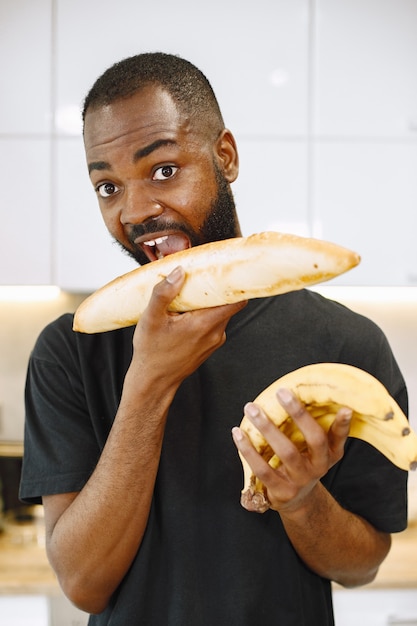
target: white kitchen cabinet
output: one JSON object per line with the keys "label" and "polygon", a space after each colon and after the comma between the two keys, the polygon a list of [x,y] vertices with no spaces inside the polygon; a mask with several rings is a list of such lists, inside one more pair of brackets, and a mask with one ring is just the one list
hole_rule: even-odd
{"label": "white kitchen cabinet", "polygon": [[293,142],[288,141],[252,139],[246,137],[238,141],[240,172],[237,180],[232,186],[243,235],[247,236],[253,233],[268,230],[275,230],[308,236],[310,231],[307,191],[307,155],[308,149],[306,141]]}
{"label": "white kitchen cabinet", "polygon": [[417,626],[417,589],[370,589],[362,588],[355,590],[349,590],[343,589],[334,591],[334,600],[335,622],[336,626]]}
{"label": "white kitchen cabinet", "polygon": [[209,3],[197,3],[192,0],[180,0],[174,5],[167,0],[160,0],[157,6],[125,0],[119,0],[116,12],[113,0],[55,0],[57,21],[56,45],[56,95],[58,131],[71,134],[78,125],[68,120],[77,114],[77,109],[87,90],[98,75],[111,64],[123,58],[140,52],[160,50],[181,55],[193,62],[205,72],[219,98],[227,125],[237,134],[276,135],[304,135],[307,129],[308,55],[309,0],[259,0],[255,4],[250,0],[231,1],[213,0]]}
{"label": "white kitchen cabinet", "polygon": [[47,137],[32,138],[20,137],[5,138],[0,135],[0,170],[3,183],[0,197],[1,217],[0,285],[25,284],[51,284],[51,245],[52,241],[51,216],[50,141]]}
{"label": "white kitchen cabinet", "polygon": [[316,0],[312,46],[314,61],[312,99],[312,214],[313,234],[357,250],[363,256],[360,266],[331,283],[349,285],[417,285],[417,252],[414,241],[417,224],[416,204],[417,200],[417,89],[416,72],[417,46],[417,3],[413,0],[353,0],[346,1]]}
{"label": "white kitchen cabinet", "polygon": [[56,195],[54,204],[55,208],[55,244],[56,244],[53,282],[68,291],[87,292],[94,290],[121,274],[137,267],[136,263],[120,250],[118,245],[114,243],[103,222],[94,190],[88,176],[81,137],[56,140]]}
{"label": "white kitchen cabinet", "polygon": [[3,626],[37,626],[50,626],[49,615],[48,600],[46,596],[36,595],[6,595],[0,597],[0,624]]}
{"label": "white kitchen cabinet", "polygon": [[417,285],[417,248],[415,244],[415,234],[417,230],[417,144],[404,142],[367,142],[363,141],[347,142],[318,142],[315,147],[314,164],[314,175],[315,179],[313,224],[315,236],[352,248],[363,257],[360,266],[336,279],[331,283],[349,285]]}
{"label": "white kitchen cabinet", "polygon": [[0,134],[49,133],[51,126],[51,32],[52,0],[0,0],[0,73],[2,84],[0,103]]}
{"label": "white kitchen cabinet", "polygon": [[50,160],[51,99],[51,0],[1,0],[0,5],[0,72],[2,83],[2,91],[0,101],[0,166],[2,185],[0,200],[1,224],[0,268],[0,285],[21,284],[49,284],[51,280],[51,183]]}
{"label": "white kitchen cabinet", "polygon": [[0,284],[56,283],[71,291],[89,291],[135,266],[109,239],[86,174],[81,138],[80,110],[83,98],[94,80],[108,65],[123,57],[149,49],[178,53],[195,62],[207,74],[220,101],[226,124],[235,133],[241,157],[241,175],[233,187],[244,234],[266,229],[277,229],[328,239],[357,250],[363,257],[360,267],[334,281],[339,284],[417,285],[417,264],[413,241],[416,230],[417,92],[414,63],[417,56],[417,3],[413,0],[263,0],[226,3],[220,0],[201,6],[190,0],[179,0],[175,6],[175,29],[171,3],[161,0],[156,16],[154,7],[120,0],[116,13],[112,0],[5,0],[0,3],[0,67],[6,88],[0,100],[0,163],[4,181],[0,205],[3,220],[0,259]]}
{"label": "white kitchen cabinet", "polygon": [[51,596],[37,594],[29,595],[0,595],[0,626],[86,626],[88,622],[88,614],[78,609],[60,592]]}
{"label": "white kitchen cabinet", "polygon": [[417,89],[416,70],[417,48],[417,3],[413,0],[316,0],[315,5],[315,15],[314,56],[315,60],[314,83],[314,131],[317,136],[332,137],[417,138]]}

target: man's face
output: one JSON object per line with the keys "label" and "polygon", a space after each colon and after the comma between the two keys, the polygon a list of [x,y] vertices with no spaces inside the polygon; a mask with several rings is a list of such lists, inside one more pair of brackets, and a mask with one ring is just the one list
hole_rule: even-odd
{"label": "man's face", "polygon": [[109,231],[122,247],[142,265],[177,251],[214,240],[218,240],[241,235],[229,183],[237,177],[237,155],[232,136],[226,132],[218,139],[210,137],[210,132],[180,113],[169,95],[159,87],[149,86],[129,98],[95,110],[88,111],[85,121],[84,138],[90,177],[96,191],[104,221]]}

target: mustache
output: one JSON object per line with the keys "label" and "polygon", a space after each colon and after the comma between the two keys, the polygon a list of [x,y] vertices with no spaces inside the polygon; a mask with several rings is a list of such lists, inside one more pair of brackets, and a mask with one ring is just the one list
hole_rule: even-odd
{"label": "mustache", "polygon": [[191,240],[195,240],[195,233],[185,224],[180,222],[159,220],[153,220],[149,222],[141,224],[136,224],[132,225],[128,237],[130,242],[133,244],[136,238],[154,234],[155,233],[166,231],[180,231],[186,234]]}

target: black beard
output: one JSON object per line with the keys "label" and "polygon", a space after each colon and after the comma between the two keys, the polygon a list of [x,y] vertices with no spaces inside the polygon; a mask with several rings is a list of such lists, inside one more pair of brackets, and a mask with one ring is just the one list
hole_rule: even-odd
{"label": "black beard", "polygon": [[[136,237],[168,230],[175,230],[184,232],[190,240],[192,247],[213,241],[217,241],[240,236],[240,232],[233,195],[229,184],[220,170],[216,166],[217,195],[211,206],[209,213],[199,233],[193,230],[184,222],[168,222],[160,220],[154,220],[133,227],[129,235],[133,247]],[[117,244],[121,247],[123,251],[133,258],[141,265],[149,263],[149,259],[140,247],[128,248],[116,240]]]}

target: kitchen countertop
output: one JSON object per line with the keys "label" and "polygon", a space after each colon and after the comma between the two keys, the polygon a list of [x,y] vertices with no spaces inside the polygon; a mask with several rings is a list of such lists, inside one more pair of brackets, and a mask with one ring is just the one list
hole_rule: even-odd
{"label": "kitchen countertop", "polygon": [[[4,531],[0,533],[0,595],[28,594],[54,595],[61,592],[54,573],[48,562],[45,551],[45,540],[42,507],[38,508],[35,513],[33,521],[19,523],[6,521]],[[393,589],[417,589],[417,523],[413,522],[406,531],[393,535],[393,542],[391,550],[387,558],[382,565],[374,582],[358,589],[388,588]],[[338,589],[344,589],[337,585],[333,586]]]}

